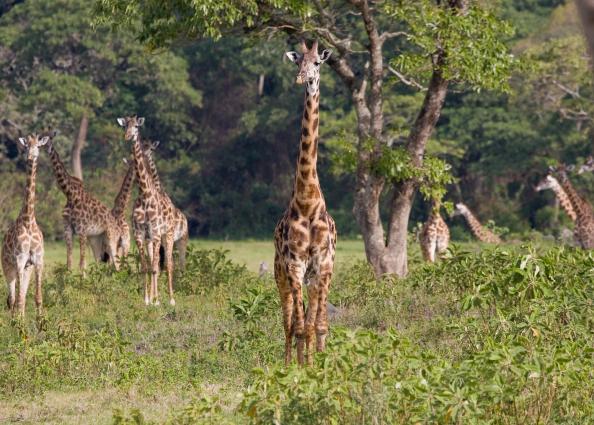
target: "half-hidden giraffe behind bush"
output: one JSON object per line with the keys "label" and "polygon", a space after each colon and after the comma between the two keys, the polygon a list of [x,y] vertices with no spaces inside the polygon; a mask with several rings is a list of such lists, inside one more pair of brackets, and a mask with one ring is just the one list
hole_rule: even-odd
{"label": "half-hidden giraffe behind bush", "polygon": [[438,201],[433,201],[431,205],[431,211],[429,217],[422,227],[419,240],[421,247],[421,251],[425,260],[431,262],[435,262],[436,258],[436,255],[441,254],[447,250],[450,238],[449,228],[443,219],[440,214],[440,209],[441,203]]}
{"label": "half-hidden giraffe behind bush", "polygon": [[483,226],[466,205],[462,203],[457,203],[455,207],[455,215],[462,215],[466,220],[474,236],[482,242],[498,244],[501,243],[501,239],[495,234],[491,231]]}

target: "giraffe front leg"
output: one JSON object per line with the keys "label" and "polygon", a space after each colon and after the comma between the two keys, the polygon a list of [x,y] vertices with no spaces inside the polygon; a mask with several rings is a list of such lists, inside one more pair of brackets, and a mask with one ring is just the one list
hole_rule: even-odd
{"label": "giraffe front leg", "polygon": [[148,270],[147,259],[145,253],[145,245],[143,239],[135,239],[138,250],[140,259],[140,272],[141,278],[144,284],[144,297],[145,305],[149,306],[150,302],[150,298],[148,280]]}
{"label": "giraffe front leg", "polygon": [[318,282],[317,278],[313,278],[307,285],[308,299],[308,305],[305,317],[305,324],[306,360],[308,365],[313,365],[313,342],[315,334],[315,324],[318,312],[319,294]]}
{"label": "giraffe front leg", "polygon": [[316,337],[316,350],[319,352],[325,350],[325,342],[328,331],[328,327],[327,308],[329,288],[332,275],[332,271],[321,276],[320,277],[318,283],[318,307],[317,316],[315,321]]}
{"label": "giraffe front leg", "polygon": [[8,291],[7,302],[7,306],[10,311],[14,316],[16,301],[16,283],[18,278],[18,274],[17,270],[13,267],[5,267],[5,278],[7,283]]}
{"label": "giraffe front leg", "polygon": [[79,234],[80,256],[79,264],[79,268],[82,272],[82,276],[85,277],[86,260],[85,255],[86,257],[87,239],[87,235],[85,234]]}
{"label": "giraffe front leg", "polygon": [[158,293],[159,264],[160,258],[160,245],[161,247],[160,239],[157,239],[152,242],[152,259],[151,270],[152,274],[151,279],[152,292],[153,296],[152,301],[153,305],[157,306],[161,304],[160,303]]}
{"label": "giraffe front leg", "polygon": [[37,316],[40,317],[42,316],[42,309],[43,305],[42,294],[42,277],[43,273],[44,265],[43,261],[41,261],[36,264],[35,269],[36,285],[35,300],[37,312]]}
{"label": "giraffe front leg", "polygon": [[293,324],[294,306],[292,293],[285,274],[277,258],[275,258],[275,278],[279,292],[283,317],[283,321],[285,337],[285,365],[289,365],[291,361],[292,348],[293,330],[292,328]]}
{"label": "giraffe front leg", "polygon": [[30,281],[31,273],[33,269],[30,265],[26,265],[19,273],[19,291],[17,303],[17,307],[19,315],[21,318],[25,316],[26,296],[28,288]]}
{"label": "giraffe front leg", "polygon": [[173,292],[173,249],[174,241],[173,234],[170,233],[166,236],[165,241],[165,263],[167,271],[168,286],[170,301],[170,305],[174,307],[175,303]]}
{"label": "giraffe front leg", "polygon": [[299,365],[303,365],[304,361],[304,332],[305,328],[304,319],[304,309],[302,289],[302,285],[304,273],[304,267],[300,266],[289,266],[287,277],[293,300],[293,310],[294,314],[293,333],[297,341],[297,360]]}
{"label": "giraffe front leg", "polygon": [[64,222],[64,236],[66,244],[67,258],[67,269],[72,271],[72,265],[73,243],[73,231],[72,227],[69,222]]}
{"label": "giraffe front leg", "polygon": [[118,241],[119,237],[118,232],[113,229],[106,230],[105,238],[106,248],[108,254],[110,258],[110,262],[116,270],[118,272],[120,263],[120,258],[118,254]]}

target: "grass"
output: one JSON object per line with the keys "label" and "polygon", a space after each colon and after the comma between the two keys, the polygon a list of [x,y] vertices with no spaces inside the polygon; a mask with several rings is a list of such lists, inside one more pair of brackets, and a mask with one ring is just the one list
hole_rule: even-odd
{"label": "grass", "polygon": [[[271,241],[197,241],[193,241],[187,271],[176,276],[176,306],[145,307],[142,301],[142,286],[132,261],[116,274],[102,265],[91,264],[86,278],[64,271],[64,245],[48,244],[46,251],[48,270],[44,286],[45,319],[36,322],[30,290],[25,322],[12,321],[6,312],[0,313],[0,399],[0,423],[109,424],[115,420],[124,423],[138,410],[148,422],[159,423],[184,415],[197,415],[203,419],[178,423],[204,423],[211,409],[220,409],[212,423],[247,423],[246,417],[237,414],[236,409],[249,391],[259,410],[270,397],[259,394],[251,385],[268,378],[253,374],[253,367],[279,374],[283,345],[282,325],[275,284],[271,276],[258,280],[257,273],[260,261],[267,261],[271,270],[273,251]],[[541,304],[530,304],[537,284],[532,282],[525,296],[521,276],[534,277],[518,265],[527,251],[517,245],[504,247],[510,254],[456,254],[461,251],[480,251],[479,244],[463,244],[453,250],[454,259],[436,266],[422,266],[417,245],[411,245],[411,276],[407,280],[375,282],[364,264],[362,241],[340,241],[330,299],[341,310],[332,320],[329,353],[341,353],[342,338],[340,329],[365,329],[385,335],[386,329],[395,329],[400,337],[431,353],[429,358],[455,365],[482,351],[485,341],[495,341],[513,334],[513,321],[529,317],[533,322],[522,337],[530,347],[538,347],[556,319],[548,319],[542,330],[533,316]],[[556,272],[571,279],[572,292],[591,281],[584,278],[593,267],[590,260],[579,253],[545,259],[539,269],[560,267]],[[563,314],[563,326],[569,326],[579,347],[593,345],[581,336],[591,323],[571,325],[571,318],[578,314],[590,315],[592,303],[569,310],[570,294],[552,295],[549,282],[544,280],[542,294],[562,301],[558,307],[546,300],[547,311],[576,311]],[[493,309],[484,283],[494,279],[493,288],[508,288],[510,295],[497,295],[497,309]],[[356,349],[357,354],[343,353],[348,357],[358,356],[367,349]],[[564,334],[550,336],[551,341],[563,340]],[[272,391],[278,383],[274,380],[265,385]],[[415,352],[413,365],[425,356]],[[506,313],[505,305],[522,310]],[[290,388],[283,388],[280,393],[291,394]],[[530,390],[522,389],[518,394],[530,394]],[[510,290],[519,278],[518,289]],[[490,369],[480,366],[470,371]],[[501,333],[502,323],[508,331]],[[539,340],[531,339],[540,332]],[[227,257],[219,250],[228,250]]]}

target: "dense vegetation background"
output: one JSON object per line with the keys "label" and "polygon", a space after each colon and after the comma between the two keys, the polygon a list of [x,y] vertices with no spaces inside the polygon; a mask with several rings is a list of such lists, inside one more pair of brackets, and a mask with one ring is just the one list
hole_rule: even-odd
{"label": "dense vegetation background", "polygon": [[[103,28],[91,29],[91,3],[81,0],[34,0],[8,2],[0,11],[0,231],[17,215],[24,183],[24,164],[15,144],[19,135],[50,125],[62,131],[57,143],[66,161],[84,116],[90,122],[82,156],[85,184],[104,201],[112,203],[124,173],[122,159],[128,152],[114,118],[135,112],[147,117],[145,137],[161,141],[157,163],[170,195],[189,217],[192,236],[233,238],[269,237],[290,196],[302,104],[302,90],[293,84],[294,68],[283,59],[283,52],[296,47],[281,39],[262,40],[224,38],[217,42],[204,41],[150,53],[127,32],[111,33]],[[452,87],[428,151],[449,161],[458,180],[449,190],[446,200],[467,202],[485,220],[491,218],[520,237],[534,229],[556,235],[567,222],[554,203],[552,194],[535,194],[533,187],[552,161],[579,162],[592,152],[593,87],[574,3],[560,0],[503,0],[495,8],[517,30],[508,43],[525,65],[513,76],[511,93],[472,92]],[[342,235],[355,235],[358,231],[351,212],[353,176],[343,173],[335,149],[354,139],[355,115],[332,71],[322,71],[322,142],[319,168],[327,202]],[[47,239],[61,239],[60,208],[65,199],[56,186],[46,157],[40,168],[37,215]],[[386,98],[387,126],[396,138],[408,130],[424,94],[394,81],[395,87]],[[417,197],[410,227],[425,217],[427,206]],[[464,225],[457,219],[452,221],[454,238],[465,238]],[[589,175],[577,177],[576,184],[587,194]]]}

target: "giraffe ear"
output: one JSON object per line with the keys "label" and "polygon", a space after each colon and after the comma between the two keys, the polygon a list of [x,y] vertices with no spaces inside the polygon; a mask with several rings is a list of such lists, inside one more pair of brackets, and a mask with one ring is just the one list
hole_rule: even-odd
{"label": "giraffe ear", "polygon": [[126,119],[124,118],[117,118],[117,121],[120,126],[125,127],[126,127]]}
{"label": "giraffe ear", "polygon": [[575,167],[575,165],[573,164],[571,164],[567,166],[566,169],[567,171],[572,172],[574,171]]}
{"label": "giraffe ear", "polygon": [[22,137],[18,139],[20,143],[23,147],[27,147],[26,139]]}
{"label": "giraffe ear", "polygon": [[327,61],[331,55],[332,53],[332,51],[328,49],[324,49],[320,55],[320,60],[322,63]]}
{"label": "giraffe ear", "polygon": [[142,126],[144,124],[145,118],[143,117],[141,117],[137,119],[137,122],[138,126]]}
{"label": "giraffe ear", "polygon": [[47,144],[50,138],[48,137],[50,136],[44,136],[43,138],[38,141],[38,146],[43,146]]}
{"label": "giraffe ear", "polygon": [[154,141],[152,144],[152,149],[155,150],[156,150],[159,145],[160,145],[160,141]]}
{"label": "giraffe ear", "polygon": [[124,164],[128,165],[128,161],[127,158],[123,158],[122,161],[123,159]]}
{"label": "giraffe ear", "polygon": [[298,63],[300,61],[301,57],[301,55],[297,52],[293,51],[290,51],[285,53],[285,54],[289,59],[290,61],[294,63]]}

